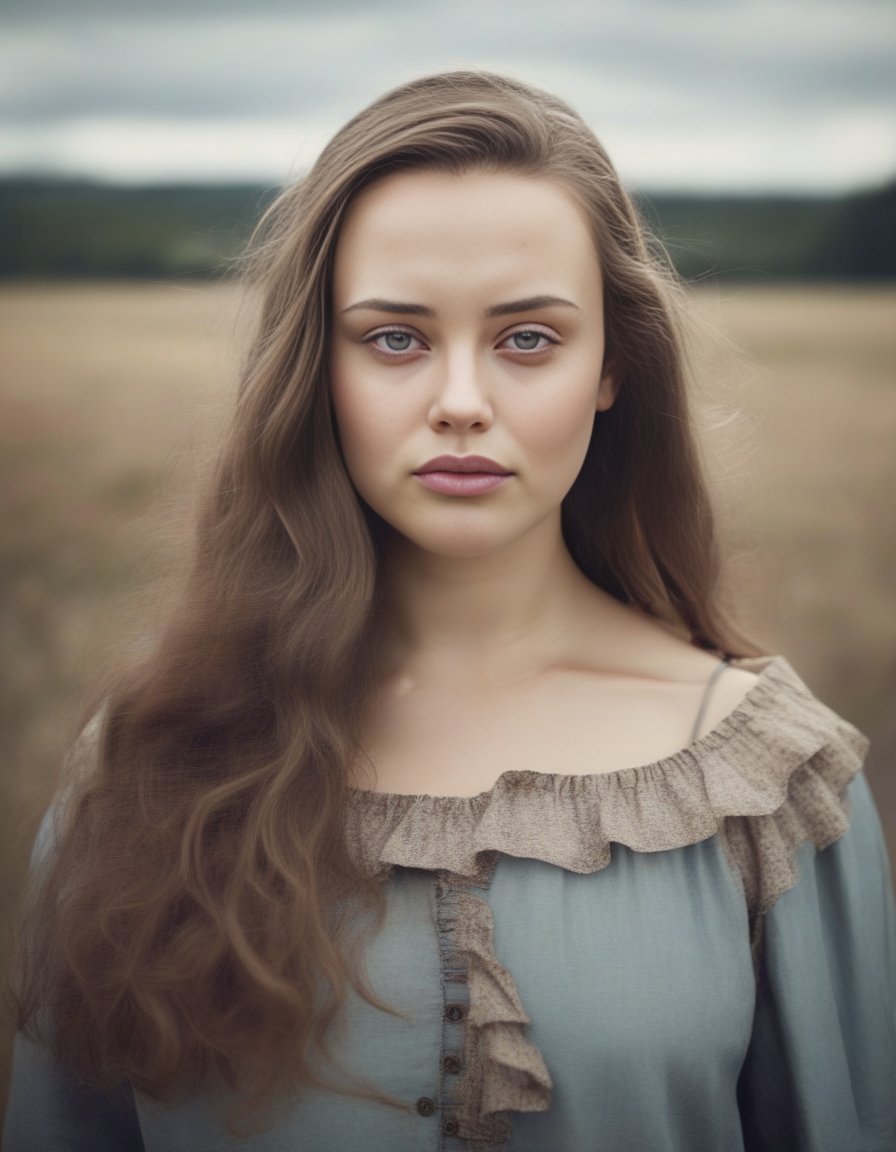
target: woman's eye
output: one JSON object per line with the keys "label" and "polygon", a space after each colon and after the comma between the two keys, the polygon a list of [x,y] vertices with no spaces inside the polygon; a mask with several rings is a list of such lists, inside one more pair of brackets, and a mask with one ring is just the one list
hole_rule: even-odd
{"label": "woman's eye", "polygon": [[389,353],[402,353],[415,350],[415,345],[420,343],[416,337],[407,332],[399,331],[386,331],[370,337],[370,341],[378,350]]}
{"label": "woman's eye", "polygon": [[510,335],[504,343],[510,343],[512,350],[528,353],[543,351],[555,342],[541,332],[533,330],[521,330]]}

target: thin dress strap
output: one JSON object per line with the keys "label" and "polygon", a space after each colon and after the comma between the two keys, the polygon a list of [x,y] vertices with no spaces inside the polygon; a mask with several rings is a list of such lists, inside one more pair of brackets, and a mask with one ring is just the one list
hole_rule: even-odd
{"label": "thin dress strap", "polygon": [[689,740],[689,745],[697,739],[706,714],[712,690],[722,673],[728,666],[728,657],[723,657],[714,669],[706,686],[695,721]]}

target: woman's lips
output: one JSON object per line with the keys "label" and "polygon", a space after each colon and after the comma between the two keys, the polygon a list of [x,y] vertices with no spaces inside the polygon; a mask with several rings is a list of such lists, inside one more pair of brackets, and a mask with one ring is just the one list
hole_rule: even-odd
{"label": "woman's lips", "polygon": [[500,486],[512,475],[502,465],[487,457],[475,455],[460,456],[442,455],[430,460],[414,473],[420,482],[429,489],[444,494],[459,496],[470,496],[488,492]]}
{"label": "woman's lips", "polygon": [[476,495],[490,491],[500,486],[510,479],[511,473],[439,471],[414,473],[418,480],[429,489],[445,494],[463,496]]}

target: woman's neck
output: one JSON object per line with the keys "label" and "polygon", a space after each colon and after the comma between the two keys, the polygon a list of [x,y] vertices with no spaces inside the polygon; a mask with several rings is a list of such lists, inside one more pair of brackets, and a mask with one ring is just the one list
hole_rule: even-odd
{"label": "woman's neck", "polygon": [[576,566],[564,543],[558,522],[547,522],[503,551],[472,557],[448,557],[425,552],[399,539],[389,549],[384,567],[387,596],[387,650],[389,671],[416,680],[441,681],[486,689],[504,686],[535,675],[572,646],[585,605],[593,612],[595,598],[605,599]]}

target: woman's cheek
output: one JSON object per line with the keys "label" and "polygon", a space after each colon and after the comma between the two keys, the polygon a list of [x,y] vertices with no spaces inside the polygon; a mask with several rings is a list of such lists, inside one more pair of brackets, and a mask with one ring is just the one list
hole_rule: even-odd
{"label": "woman's cheek", "polygon": [[531,439],[534,457],[546,467],[553,467],[565,473],[571,471],[574,476],[578,474],[590,441],[594,418],[593,401],[543,415],[534,427]]}

